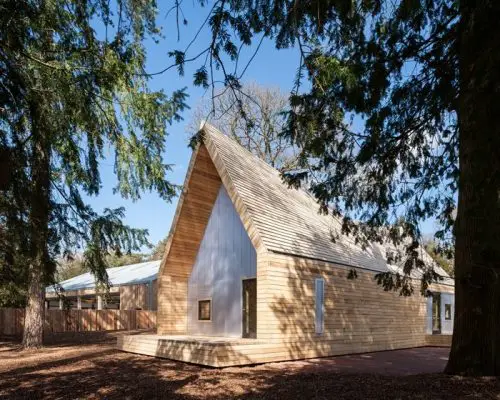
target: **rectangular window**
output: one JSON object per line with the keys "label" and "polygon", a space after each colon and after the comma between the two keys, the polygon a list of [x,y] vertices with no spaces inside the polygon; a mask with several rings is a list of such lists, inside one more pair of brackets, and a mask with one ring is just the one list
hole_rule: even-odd
{"label": "rectangular window", "polygon": [[445,320],[451,320],[451,304],[445,304]]}
{"label": "rectangular window", "polygon": [[210,321],[211,319],[211,300],[201,300],[199,301],[198,302],[198,320],[203,321]]}
{"label": "rectangular window", "polygon": [[441,294],[439,293],[433,293],[432,296],[432,331],[433,334],[441,334],[441,330],[442,310],[443,312],[441,305]]}
{"label": "rectangular window", "polygon": [[315,281],[315,330],[316,334],[322,334],[324,329],[324,278],[316,278]]}

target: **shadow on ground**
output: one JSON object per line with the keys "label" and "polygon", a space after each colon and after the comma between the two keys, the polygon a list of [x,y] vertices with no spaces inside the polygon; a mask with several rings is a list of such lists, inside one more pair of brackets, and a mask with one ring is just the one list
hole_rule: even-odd
{"label": "shadow on ground", "polygon": [[[178,362],[116,351],[110,343],[111,339],[97,344],[85,344],[84,339],[73,337],[73,345],[68,337],[62,340],[63,344],[53,344],[37,352],[13,350],[13,343],[0,343],[0,398],[44,398],[51,399],[98,398],[121,399],[126,398],[211,399],[226,398],[239,399],[254,398],[277,399],[297,398],[336,399],[467,399],[471,398],[490,399],[500,399],[500,381],[496,378],[465,378],[434,373],[409,375],[420,368],[415,369],[416,362],[421,367],[430,363],[444,365],[447,354],[447,349],[418,349],[301,361],[269,364],[252,367],[217,369],[205,368]],[[392,374],[399,371],[400,375]]]}

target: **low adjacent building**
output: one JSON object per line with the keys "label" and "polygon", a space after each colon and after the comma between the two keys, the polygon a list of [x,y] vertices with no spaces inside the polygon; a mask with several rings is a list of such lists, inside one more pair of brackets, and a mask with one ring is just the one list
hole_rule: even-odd
{"label": "low adjacent building", "polygon": [[111,286],[109,292],[96,286],[95,277],[89,272],[59,283],[63,290],[62,297],[56,292],[54,287],[50,286],[46,288],[46,308],[51,309],[109,309],[132,310],[157,310],[157,277],[161,261],[151,261],[106,269]]}

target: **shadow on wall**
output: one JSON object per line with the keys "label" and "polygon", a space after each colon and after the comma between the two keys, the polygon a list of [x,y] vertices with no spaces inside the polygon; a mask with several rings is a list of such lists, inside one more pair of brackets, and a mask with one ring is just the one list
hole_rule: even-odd
{"label": "shadow on wall", "polygon": [[[386,292],[373,281],[374,273],[358,270],[358,278],[354,280],[346,279],[350,268],[335,267],[331,264],[286,256],[275,255],[271,267],[272,271],[266,278],[266,303],[264,309],[271,309],[270,316],[264,318],[268,326],[257,328],[261,333],[261,339],[283,340],[290,358],[294,359],[324,355],[340,354],[420,346],[425,345],[425,303],[419,294],[409,298],[401,298],[398,293]],[[339,230],[340,224],[332,219],[305,211],[318,206],[312,197],[299,195],[285,185],[277,184],[275,170],[258,171],[262,176],[249,177],[255,170],[253,161],[243,157],[236,157],[229,172],[236,187],[244,187],[247,206],[259,216],[259,223],[270,232],[280,232],[275,247],[281,247],[284,253],[308,254],[341,260],[346,264],[381,270],[385,264],[385,255],[381,246],[372,246],[365,250],[355,246],[352,238],[344,238],[332,246],[331,233]],[[320,335],[316,334],[314,281],[318,277],[324,278],[324,330]],[[287,221],[287,227],[280,230],[275,227],[281,221]],[[245,183],[252,179],[251,186]]]}
{"label": "shadow on wall", "polygon": [[[425,345],[426,310],[425,299],[419,294],[404,298],[395,292],[386,292],[374,279],[374,273],[357,269],[357,279],[348,279],[349,268],[334,265],[319,261],[308,260],[296,257],[275,255],[275,260],[271,261],[273,272],[272,279],[276,279],[276,283],[270,282],[270,288],[280,288],[272,294],[270,307],[276,324],[276,331],[273,335],[282,337],[290,359],[297,359],[321,356],[356,353],[414,347]],[[316,313],[315,278],[324,278],[323,323],[322,333],[316,333]]]}
{"label": "shadow on wall", "polygon": [[147,284],[138,284],[132,285],[120,286],[119,290],[120,298],[120,309],[124,310],[145,309],[149,309],[148,294],[149,290],[154,290]]}

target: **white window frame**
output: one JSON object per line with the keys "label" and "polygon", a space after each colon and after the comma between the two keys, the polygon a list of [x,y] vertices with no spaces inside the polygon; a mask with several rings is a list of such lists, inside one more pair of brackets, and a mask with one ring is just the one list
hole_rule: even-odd
{"label": "white window frame", "polygon": [[[446,303],[445,302],[444,307],[443,317],[445,321],[451,321],[453,319],[452,316],[452,307],[451,303]],[[447,318],[447,312],[446,314],[447,308],[449,308],[449,318]]]}
{"label": "white window frame", "polygon": [[[315,278],[315,290],[314,294],[315,298],[315,321],[314,319],[315,325],[315,333],[318,335],[322,335],[324,332],[324,313],[325,315],[324,299],[325,283],[324,278]],[[319,292],[319,288],[321,285],[321,292]]]}

